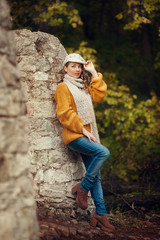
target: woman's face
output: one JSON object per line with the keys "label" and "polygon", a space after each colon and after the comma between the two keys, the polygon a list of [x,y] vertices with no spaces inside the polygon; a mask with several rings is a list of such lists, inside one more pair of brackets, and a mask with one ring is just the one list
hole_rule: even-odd
{"label": "woman's face", "polygon": [[71,62],[67,65],[69,66],[65,66],[64,69],[66,73],[70,76],[75,78],[79,78],[82,72],[82,64],[73,62]]}

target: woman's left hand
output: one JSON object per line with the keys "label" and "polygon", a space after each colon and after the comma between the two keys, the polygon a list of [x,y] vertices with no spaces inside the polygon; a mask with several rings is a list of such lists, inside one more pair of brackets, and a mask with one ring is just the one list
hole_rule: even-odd
{"label": "woman's left hand", "polygon": [[88,131],[84,128],[82,128],[82,132],[84,136],[85,136],[89,139],[90,143],[92,141],[97,142],[96,138]]}
{"label": "woman's left hand", "polygon": [[84,69],[92,74],[95,79],[96,77],[97,79],[98,75],[96,71],[92,62],[93,61],[88,60],[85,64],[84,62]]}
{"label": "woman's left hand", "polygon": [[86,71],[93,72],[91,71],[95,70],[94,66],[91,60],[90,62],[88,59],[88,61],[84,63],[84,67]]}

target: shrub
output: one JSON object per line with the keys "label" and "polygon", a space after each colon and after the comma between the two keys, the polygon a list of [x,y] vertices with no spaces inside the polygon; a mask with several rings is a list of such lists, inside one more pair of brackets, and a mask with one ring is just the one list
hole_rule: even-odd
{"label": "shrub", "polygon": [[109,162],[104,167],[102,173],[103,179],[106,180],[113,176],[117,176],[125,181],[130,182],[138,181],[141,184],[147,185],[149,187],[158,183],[160,175],[160,169],[159,162],[160,150],[159,146],[160,140],[160,101],[153,91],[151,94],[151,98],[146,100],[139,100],[136,95],[131,95],[129,88],[123,85],[119,85],[114,74],[107,74],[106,72],[105,77],[109,80],[107,96],[104,99],[102,104],[96,104],[96,114],[98,127],[102,143],[110,149],[111,155]]}

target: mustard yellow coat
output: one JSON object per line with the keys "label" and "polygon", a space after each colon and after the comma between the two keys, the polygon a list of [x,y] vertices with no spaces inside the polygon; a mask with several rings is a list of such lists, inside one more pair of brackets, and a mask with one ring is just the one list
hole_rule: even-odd
{"label": "mustard yellow coat", "polygon": [[[82,130],[83,127],[90,132],[90,126],[89,124],[84,126],[83,123],[82,119],[78,116],[75,102],[71,93],[67,86],[64,82],[62,82],[58,84],[55,95],[55,100],[57,103],[57,109],[56,107],[57,115],[58,117],[60,122],[63,126],[64,127],[63,132],[63,138],[64,144],[68,144],[74,140],[78,138],[83,137]],[[89,88],[89,92],[92,98],[93,103],[100,102],[104,97],[107,91],[107,87],[106,83],[102,80],[102,76],[103,77],[101,73],[98,73],[98,77],[94,79],[92,75],[91,82]]]}

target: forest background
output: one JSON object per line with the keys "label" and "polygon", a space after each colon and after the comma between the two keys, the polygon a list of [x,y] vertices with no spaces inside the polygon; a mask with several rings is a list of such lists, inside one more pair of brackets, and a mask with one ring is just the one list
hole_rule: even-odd
{"label": "forest background", "polygon": [[27,28],[33,31],[41,31],[49,33],[59,38],[66,49],[68,53],[73,52],[79,53],[86,59],[91,59],[94,63],[98,71],[102,72],[105,80],[108,86],[108,92],[102,103],[95,105],[98,127],[102,143],[110,149],[111,153],[111,157],[102,170],[102,177],[104,188],[110,189],[110,193],[115,194],[124,186],[123,193],[128,194],[159,195],[160,173],[160,149],[159,145],[160,141],[160,98],[159,100],[160,89],[160,0],[113,0],[86,0],[63,1],[57,0],[37,0],[33,1],[29,0],[18,1],[14,0],[8,0],[11,10],[12,21],[13,29]]}

